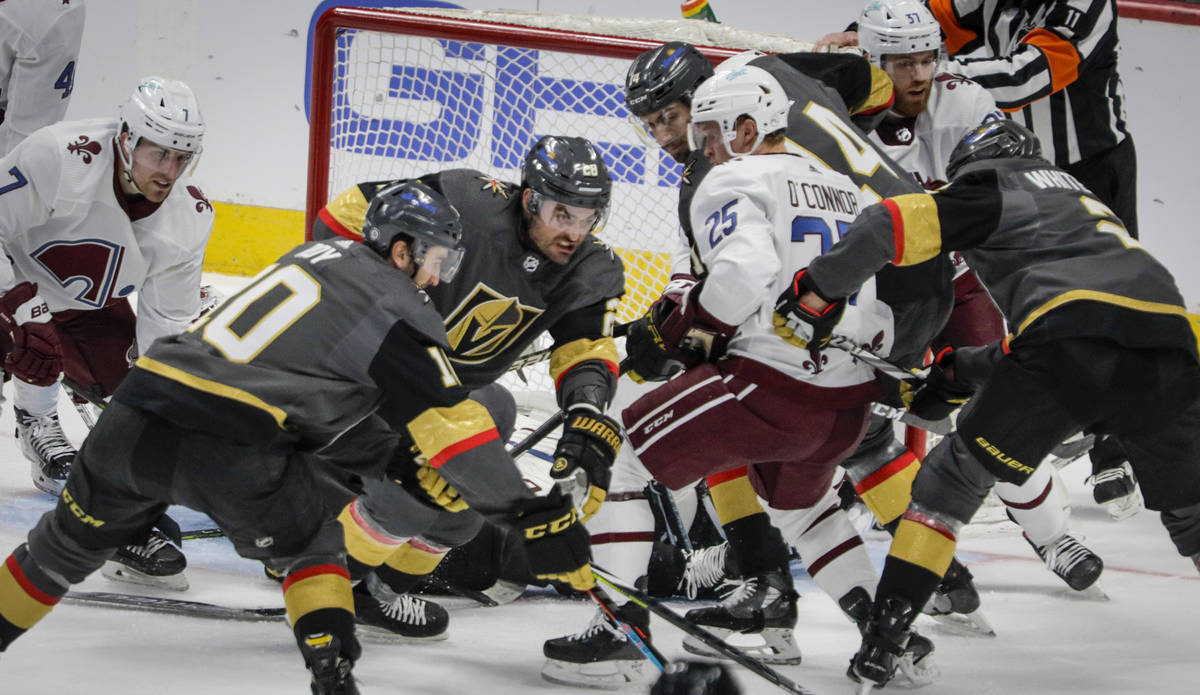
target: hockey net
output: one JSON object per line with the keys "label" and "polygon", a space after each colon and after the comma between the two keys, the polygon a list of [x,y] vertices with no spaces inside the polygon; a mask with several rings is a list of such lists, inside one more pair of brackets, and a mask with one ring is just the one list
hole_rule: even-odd
{"label": "hockey net", "polygon": [[[699,47],[716,62],[749,47],[772,52],[811,50],[813,43],[695,20],[637,19],[500,11],[333,8],[320,18],[314,39],[310,112],[310,162],[307,207],[308,225],[329,198],[359,182],[415,176],[450,168],[472,168],[504,181],[519,181],[522,158],[537,138],[548,133],[586,136],[602,151],[614,180],[611,215],[599,236],[619,253],[626,266],[626,290],[617,321],[632,321],[659,295],[669,276],[669,254],[676,242],[679,165],[651,143],[643,142],[627,119],[623,85],[628,64],[638,54],[667,40],[687,41]],[[528,382],[513,381],[519,391],[553,392],[544,368],[524,369]]]}

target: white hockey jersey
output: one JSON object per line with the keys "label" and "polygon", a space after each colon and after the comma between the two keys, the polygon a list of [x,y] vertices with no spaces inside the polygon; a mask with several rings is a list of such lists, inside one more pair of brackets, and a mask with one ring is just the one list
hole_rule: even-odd
{"label": "white hockey jersey", "polygon": [[8,0],[0,3],[0,156],[8,153],[20,141],[39,128],[59,121],[64,117],[74,85],[74,80],[86,12],[83,0],[48,2],[44,0]]}
{"label": "white hockey jersey", "polygon": [[135,222],[118,199],[114,138],[118,127],[116,118],[60,122],[36,131],[0,160],[0,245],[5,253],[0,259],[0,291],[6,291],[24,280],[36,283],[51,311],[100,309],[112,300],[137,295],[137,342],[142,353],[157,337],[180,332],[199,311],[199,291],[204,253],[214,220],[213,206],[187,176],[180,178],[162,205],[147,207]]}
{"label": "white hockey jersey", "polygon": [[[772,321],[776,300],[793,279],[794,274],[834,244],[868,201],[850,179],[800,154],[769,154],[740,157],[714,168],[701,183],[692,202],[691,217],[696,245],[709,273],[699,296],[699,304],[716,318],[739,329],[729,344],[728,353],[758,361],[797,379],[822,387],[852,386],[874,380],[874,370],[834,348],[816,351],[797,348],[775,334]],[[894,339],[891,308],[876,299],[874,280],[869,280],[850,301],[836,331],[881,354],[888,354]]]}
{"label": "white hockey jersey", "polygon": [[933,78],[927,108],[915,117],[900,117],[890,112],[869,138],[928,190],[934,190],[948,183],[946,168],[951,152],[966,134],[985,122],[1005,118],[987,91],[971,80],[949,73],[939,73]]}

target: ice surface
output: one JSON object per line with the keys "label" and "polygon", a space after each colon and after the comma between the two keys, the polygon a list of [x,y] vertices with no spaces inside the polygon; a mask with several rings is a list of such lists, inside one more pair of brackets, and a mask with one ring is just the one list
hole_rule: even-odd
{"label": "ice surface", "polygon": [[[986,695],[996,693],[1158,693],[1194,691],[1200,672],[1196,624],[1200,617],[1200,578],[1189,560],[1177,556],[1155,514],[1146,511],[1117,523],[1094,505],[1083,482],[1088,464],[1082,460],[1065,469],[1063,476],[1073,500],[1072,530],[1107,561],[1101,583],[1110,600],[1083,599],[1041,566],[1011,522],[994,520],[965,528],[959,547],[983,595],[983,609],[999,634],[993,639],[960,635],[923,616],[917,624],[936,644],[942,679],[920,691],[928,695]],[[7,695],[82,693],[89,695],[193,695],[219,693],[307,694],[307,676],[285,621],[250,623],[191,618],[63,604],[0,656],[0,693]],[[545,682],[540,676],[542,640],[583,629],[594,611],[589,603],[539,595],[493,609],[458,603],[452,604],[449,640],[427,644],[403,644],[364,637],[365,654],[356,669],[364,693],[527,695],[532,692],[569,692],[575,689]],[[844,674],[849,657],[858,646],[858,632],[797,568],[802,597],[796,637],[805,658],[801,665],[779,667],[780,672],[821,695],[855,692]],[[238,558],[223,539],[186,541],[191,590],[160,595],[241,606],[282,606],[280,587],[264,578],[258,564]],[[15,441],[11,402],[0,416],[0,556],[9,553],[53,501],[32,487],[26,462]],[[653,622],[653,640],[668,658],[682,657],[681,633],[660,621]],[[736,674],[745,693],[758,695],[783,691],[740,668]],[[87,430],[64,399],[59,411],[68,434],[78,444]],[[95,591],[152,591],[108,581],[97,574],[77,588]],[[174,509],[185,530],[212,525],[203,516]],[[868,545],[881,564],[887,540],[872,534]]]}

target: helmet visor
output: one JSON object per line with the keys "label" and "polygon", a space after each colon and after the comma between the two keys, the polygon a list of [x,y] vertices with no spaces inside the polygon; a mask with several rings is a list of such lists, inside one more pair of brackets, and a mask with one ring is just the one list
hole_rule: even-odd
{"label": "helmet visor", "polygon": [[415,239],[412,244],[413,260],[416,265],[426,270],[429,275],[437,276],[440,282],[450,282],[456,275],[460,267],[465,252],[464,248],[460,246],[452,248],[436,244],[423,239]]}
{"label": "helmet visor", "polygon": [[[592,208],[575,206],[542,197],[541,201],[537,202],[538,211],[537,216],[543,224],[553,230],[566,233],[585,234],[603,229],[607,218],[609,206],[601,208]],[[534,196],[541,197],[535,190]]]}

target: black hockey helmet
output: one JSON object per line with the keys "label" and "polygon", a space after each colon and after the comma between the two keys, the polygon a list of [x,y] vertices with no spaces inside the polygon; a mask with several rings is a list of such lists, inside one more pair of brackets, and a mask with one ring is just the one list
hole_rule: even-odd
{"label": "black hockey helmet", "polygon": [[627,108],[634,116],[644,117],[677,101],[686,101],[690,107],[691,97],[697,86],[715,73],[710,61],[693,46],[682,42],[668,42],[656,48],[644,52],[634,59],[627,72],[625,94]]}
{"label": "black hockey helmet", "polygon": [[947,166],[947,175],[952,181],[963,166],[973,162],[991,159],[1042,159],[1041,143],[1032,131],[1016,122],[1008,119],[1001,119],[980,125],[961,140],[951,152]]}
{"label": "black hockey helmet", "polygon": [[392,247],[396,241],[408,242],[416,265],[422,265],[430,247],[446,247],[450,253],[442,262],[440,276],[441,281],[450,281],[457,271],[463,255],[463,249],[460,244],[463,235],[459,213],[443,196],[426,185],[417,181],[404,181],[378,191],[366,210],[363,228],[363,242],[377,253],[386,258],[390,256]]}
{"label": "black hockey helmet", "polygon": [[738,695],[742,691],[727,667],[722,664],[692,660],[671,662],[650,690],[650,695]]}
{"label": "black hockey helmet", "polygon": [[550,200],[573,206],[599,210],[593,230],[601,226],[609,205],[612,184],[608,169],[596,147],[585,138],[568,136],[544,136],[538,140],[526,155],[522,170],[522,187],[531,189],[534,194],[528,210],[535,215],[539,213],[544,200]]}

